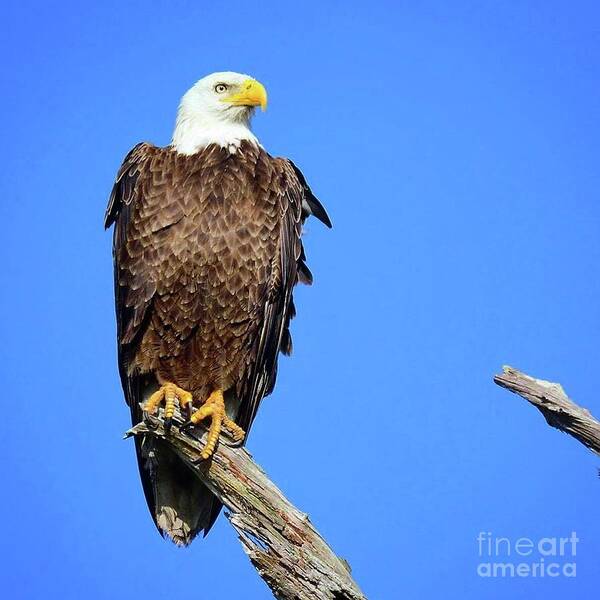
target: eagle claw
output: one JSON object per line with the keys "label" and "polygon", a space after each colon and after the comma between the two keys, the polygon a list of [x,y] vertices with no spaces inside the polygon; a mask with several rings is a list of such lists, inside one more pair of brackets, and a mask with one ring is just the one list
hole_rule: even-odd
{"label": "eagle claw", "polygon": [[232,420],[226,414],[224,400],[222,390],[215,390],[208,398],[200,408],[193,413],[189,419],[180,427],[180,431],[184,431],[206,418],[210,417],[211,421],[205,446],[201,454],[201,458],[205,460],[209,458],[214,452],[222,428],[225,428],[231,435],[236,442],[241,442],[245,436],[245,432]]}
{"label": "eagle claw", "polygon": [[192,394],[172,383],[168,382],[162,385],[159,389],[150,396],[143,406],[143,411],[150,415],[155,414],[159,406],[164,402],[164,428],[167,433],[171,430],[173,422],[173,416],[175,412],[175,405],[179,404],[181,411],[186,413],[188,417],[191,412],[192,398]]}

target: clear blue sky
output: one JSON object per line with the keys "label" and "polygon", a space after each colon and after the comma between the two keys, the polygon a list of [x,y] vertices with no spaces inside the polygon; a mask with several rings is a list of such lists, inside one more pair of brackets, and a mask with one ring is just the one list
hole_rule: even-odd
{"label": "clear blue sky", "polygon": [[[249,442],[250,451],[290,498],[307,512],[338,553],[346,558],[369,598],[596,598],[600,551],[600,461],[572,439],[547,427],[535,409],[492,384],[492,376],[506,362],[541,377],[561,381],[573,398],[599,415],[600,263],[600,11],[594,2],[253,3],[217,2],[20,3],[2,7],[2,222],[2,310],[4,423],[1,439],[3,540],[0,574],[4,591],[13,598],[176,598],[178,593],[209,600],[221,586],[231,598],[266,599],[271,595],[250,565],[224,517],[207,538],[182,551],[162,540],[154,530],[140,489],[132,443],[120,439],[129,422],[116,371],[110,235],[102,230],[102,217],[114,174],[127,150],[140,140],[168,144],[179,98],[200,76],[224,68],[249,73],[264,82],[270,94],[269,110],[255,119],[255,130],[269,152],[294,158],[333,217],[333,232],[314,222],[307,227],[306,246],[316,285],[298,290],[294,358],[282,360],[277,391],[264,402]],[[477,576],[479,531],[510,538],[564,536],[577,531],[577,578],[483,579]]]}

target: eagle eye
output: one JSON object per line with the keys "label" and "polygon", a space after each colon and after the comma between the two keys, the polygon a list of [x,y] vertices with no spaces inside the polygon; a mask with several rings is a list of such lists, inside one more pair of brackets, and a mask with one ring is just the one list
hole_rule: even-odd
{"label": "eagle eye", "polygon": [[228,88],[228,86],[227,85],[223,83],[218,83],[214,88],[215,92],[219,94],[221,94],[225,92]]}

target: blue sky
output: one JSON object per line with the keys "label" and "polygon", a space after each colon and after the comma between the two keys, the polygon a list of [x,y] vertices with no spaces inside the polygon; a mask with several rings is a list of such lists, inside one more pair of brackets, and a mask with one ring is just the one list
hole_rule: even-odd
{"label": "blue sky", "polygon": [[[209,599],[224,585],[230,597],[265,599],[271,596],[245,557],[230,526],[222,517],[207,538],[182,551],[163,541],[154,530],[143,499],[131,442],[120,439],[129,421],[116,371],[110,238],[101,228],[106,199],[122,156],[139,140],[168,144],[180,95],[204,74],[225,69],[248,72],[263,82],[269,91],[270,109],[255,119],[255,130],[270,153],[292,157],[330,212],[335,226],[330,232],[316,222],[307,226],[306,247],[316,284],[298,291],[294,358],[282,360],[277,391],[263,403],[248,448],[293,502],[306,512],[339,554],[348,560],[368,598],[551,598],[596,597],[600,539],[598,459],[569,437],[549,429],[534,409],[491,383],[503,363],[562,383],[574,399],[600,416],[597,376],[600,359],[600,209],[598,204],[600,140],[600,12],[593,2],[254,3],[231,1],[225,4],[186,2],[23,3],[2,8],[3,143],[1,149],[4,294],[0,297],[5,407],[2,439],[4,540],[0,568],[4,588],[14,598],[173,598],[178,593]],[[578,535],[577,577],[494,579],[477,577],[479,533],[512,539]]]}

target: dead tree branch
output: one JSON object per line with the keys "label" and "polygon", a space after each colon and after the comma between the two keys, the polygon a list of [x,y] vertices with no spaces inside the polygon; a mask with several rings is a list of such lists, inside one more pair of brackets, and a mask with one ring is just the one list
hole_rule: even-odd
{"label": "dead tree branch", "polygon": [[181,420],[177,414],[173,428],[166,435],[161,418],[150,417],[127,432],[126,437],[143,434],[156,436],[167,442],[199,479],[213,492],[229,511],[227,517],[237,532],[245,552],[276,598],[283,600],[367,600],[352,578],[348,565],[336,555],[312,525],[308,517],[292,505],[269,479],[244,448],[237,447],[222,436],[215,453],[208,461],[200,460],[200,454],[206,432],[199,428],[184,434],[179,431]]}
{"label": "dead tree branch", "polygon": [[594,418],[588,410],[577,405],[568,398],[560,384],[533,378],[511,367],[505,366],[502,373],[494,376],[494,382],[500,386],[523,397],[540,411],[549,425],[570,435],[600,456],[600,422]]}

